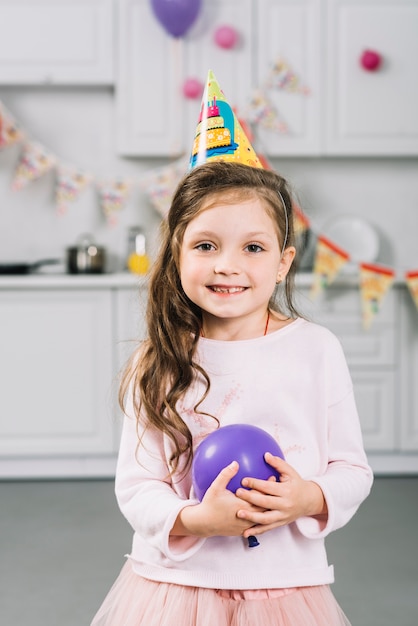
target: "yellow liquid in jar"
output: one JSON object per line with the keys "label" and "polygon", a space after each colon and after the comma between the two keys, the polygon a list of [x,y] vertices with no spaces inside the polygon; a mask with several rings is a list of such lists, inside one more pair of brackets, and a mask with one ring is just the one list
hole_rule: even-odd
{"label": "yellow liquid in jar", "polygon": [[149,269],[150,263],[148,255],[140,255],[136,253],[133,253],[129,256],[127,265],[130,272],[141,275],[143,275],[147,273]]}

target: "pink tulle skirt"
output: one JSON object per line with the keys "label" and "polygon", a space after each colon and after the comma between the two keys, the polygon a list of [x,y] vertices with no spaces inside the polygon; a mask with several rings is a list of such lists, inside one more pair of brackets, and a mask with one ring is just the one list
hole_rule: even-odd
{"label": "pink tulle skirt", "polygon": [[145,579],[134,573],[128,560],[93,620],[90,626],[295,626],[351,626],[328,586],[303,587],[271,597],[267,594],[261,599],[257,593],[250,600],[241,592],[231,592],[161,583]]}

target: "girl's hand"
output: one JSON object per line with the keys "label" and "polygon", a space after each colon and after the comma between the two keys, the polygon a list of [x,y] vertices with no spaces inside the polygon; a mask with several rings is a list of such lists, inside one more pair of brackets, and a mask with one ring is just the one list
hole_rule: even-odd
{"label": "girl's hand", "polygon": [[245,502],[226,488],[229,482],[236,474],[239,468],[238,463],[234,461],[220,472],[207,491],[201,503],[196,505],[186,507],[180,511],[170,535],[191,535],[200,537],[219,536],[240,536],[254,524],[251,520],[237,515],[238,511],[251,513],[262,512],[261,508],[249,502]]}
{"label": "girl's hand", "polygon": [[322,491],[316,483],[304,480],[293,467],[279,457],[266,453],[265,461],[280,473],[280,482],[276,482],[273,477],[267,481],[253,478],[244,478],[242,483],[247,489],[239,488],[236,494],[242,501],[257,507],[258,511],[250,510],[246,507],[239,510],[237,514],[240,519],[251,523],[251,531],[245,530],[242,536],[259,535],[274,528],[288,524],[303,516],[326,516],[327,512],[326,505]]}

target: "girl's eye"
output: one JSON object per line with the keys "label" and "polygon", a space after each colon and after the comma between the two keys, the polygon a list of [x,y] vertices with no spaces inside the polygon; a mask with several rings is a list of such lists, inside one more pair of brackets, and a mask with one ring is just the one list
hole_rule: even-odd
{"label": "girl's eye", "polygon": [[261,246],[258,244],[252,243],[254,244],[248,244],[246,248],[249,251],[247,252],[256,253],[260,252],[263,250],[262,246]]}
{"label": "girl's eye", "polygon": [[196,246],[195,245],[195,249],[202,251],[210,251],[214,249],[214,246],[210,243],[206,242],[202,242],[204,243],[201,243]]}

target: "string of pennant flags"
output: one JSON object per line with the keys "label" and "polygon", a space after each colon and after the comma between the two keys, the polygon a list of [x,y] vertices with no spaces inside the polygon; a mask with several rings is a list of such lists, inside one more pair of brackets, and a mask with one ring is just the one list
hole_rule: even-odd
{"label": "string of pennant flags", "polygon": [[[164,166],[147,171],[136,181],[123,176],[105,179],[97,179],[90,173],[79,167],[64,162],[39,142],[32,139],[6,107],[0,101],[0,150],[16,144],[21,144],[21,152],[11,184],[12,190],[17,192],[51,170],[55,170],[55,198],[57,215],[63,216],[72,204],[89,185],[96,184],[100,207],[108,224],[115,227],[120,212],[126,205],[133,187],[137,183],[148,197],[154,209],[165,219],[175,188],[188,169],[189,159],[182,157]],[[250,139],[252,134],[248,125],[263,127],[277,133],[288,133],[289,128],[278,112],[271,104],[268,97],[269,89],[279,89],[301,96],[308,96],[310,92],[286,61],[279,59],[272,66],[262,87],[254,90],[240,120],[241,125]],[[295,202],[294,207],[296,234],[302,234],[309,229],[317,236],[313,267],[313,280],[310,296],[314,300],[333,283],[343,268],[350,260],[350,255],[338,245],[320,233],[315,233],[309,218]],[[371,263],[359,263],[359,283],[364,330],[368,330],[383,304],[386,295],[396,277],[394,269]],[[418,269],[409,269],[403,276],[418,311]],[[258,153],[258,157],[265,168],[272,169],[266,158]]]}
{"label": "string of pennant flags", "polygon": [[[131,178],[121,177],[97,181],[92,174],[79,167],[64,162],[38,141],[32,139],[6,107],[0,101],[0,149],[19,143],[23,148],[12,180],[12,190],[18,191],[50,171],[55,169],[56,177],[56,205],[58,214],[63,215],[88,185],[95,184],[98,191],[100,206],[110,226],[116,225],[118,213],[125,207],[135,182]],[[288,126],[269,101],[267,93],[269,89],[273,88],[296,93],[306,94],[310,91],[304,86],[289,64],[280,57],[271,67],[261,88],[255,89],[250,96],[245,112],[245,116],[249,123],[258,125],[280,133],[289,132]],[[165,213],[166,204],[170,201],[172,190],[187,169],[188,161],[182,158],[168,166],[144,175],[138,180],[140,188],[150,195],[152,201],[160,212]]]}
{"label": "string of pennant flags", "polygon": [[[12,190],[18,191],[53,169],[56,175],[56,206],[58,215],[64,215],[70,206],[89,184],[96,184],[100,207],[109,225],[116,226],[118,214],[126,205],[135,182],[131,179],[124,176],[105,180],[97,180],[92,174],[77,166],[65,163],[38,141],[32,139],[6,107],[0,101],[0,149],[19,143],[23,147],[12,181]],[[273,88],[295,93],[308,94],[308,90],[285,59],[279,58],[271,66],[262,87],[254,90],[249,99],[245,112],[245,116],[251,124],[256,124],[280,133],[285,133],[289,131],[287,124],[281,119],[279,114],[269,101],[267,93],[269,89]],[[171,201],[171,194],[181,177],[187,171],[188,161],[182,158],[167,166],[146,174],[137,181],[141,189],[151,197],[151,201],[161,213],[165,213],[167,203]]]}

